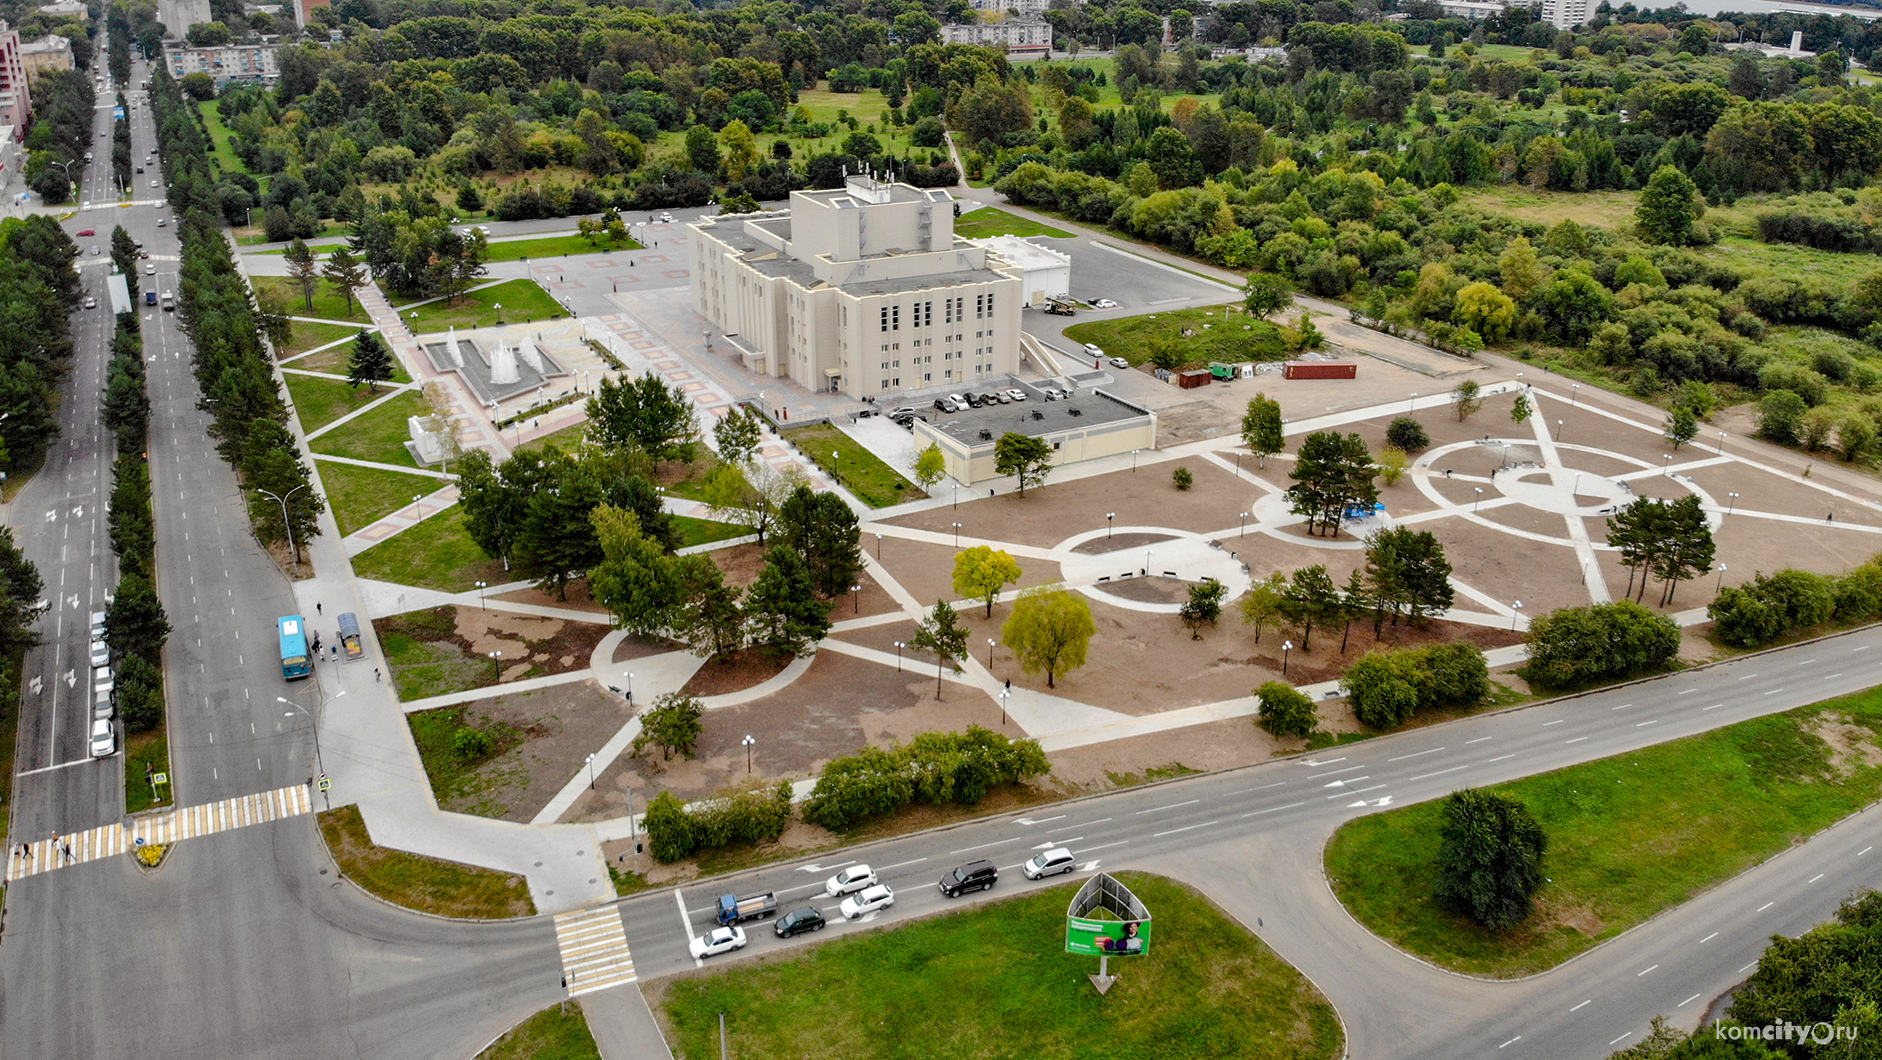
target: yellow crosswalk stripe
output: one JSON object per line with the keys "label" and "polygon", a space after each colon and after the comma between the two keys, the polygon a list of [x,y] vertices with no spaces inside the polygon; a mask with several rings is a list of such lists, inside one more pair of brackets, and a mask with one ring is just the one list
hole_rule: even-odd
{"label": "yellow crosswalk stripe", "polygon": [[554,919],[569,995],[574,996],[637,981],[621,915],[617,907],[609,905],[594,909],[557,914]]}
{"label": "yellow crosswalk stripe", "polygon": [[5,882],[10,882],[65,867],[133,851],[139,838],[146,844],[164,844],[310,813],[314,807],[304,784],[139,817],[122,823],[105,825],[78,833],[16,845],[5,852]]}

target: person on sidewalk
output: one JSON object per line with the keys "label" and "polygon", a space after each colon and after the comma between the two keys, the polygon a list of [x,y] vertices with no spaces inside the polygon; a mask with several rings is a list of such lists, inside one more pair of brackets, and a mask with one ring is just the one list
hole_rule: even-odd
{"label": "person on sidewalk", "polygon": [[323,605],[321,602],[317,602],[316,607],[317,615],[323,614]]}

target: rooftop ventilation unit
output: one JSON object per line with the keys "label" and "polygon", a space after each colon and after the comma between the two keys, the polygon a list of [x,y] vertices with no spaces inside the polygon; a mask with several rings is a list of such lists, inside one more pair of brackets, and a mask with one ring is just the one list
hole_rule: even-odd
{"label": "rooftop ventilation unit", "polygon": [[1044,416],[1043,411],[1035,409],[1031,411],[1032,419],[1036,421],[1043,420]]}
{"label": "rooftop ventilation unit", "polygon": [[992,440],[992,432],[987,429],[981,429],[979,432],[979,439],[985,441]]}
{"label": "rooftop ventilation unit", "polygon": [[1082,416],[1082,410],[1073,406],[1067,410],[1068,414],[1075,417]]}

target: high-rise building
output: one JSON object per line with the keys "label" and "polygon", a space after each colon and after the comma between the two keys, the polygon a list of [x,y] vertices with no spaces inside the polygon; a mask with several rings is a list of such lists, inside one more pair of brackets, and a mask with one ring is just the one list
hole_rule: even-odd
{"label": "high-rise building", "polygon": [[183,39],[191,26],[212,21],[210,0],[158,0],[158,17],[165,30],[167,39]]}
{"label": "high-rise building", "polygon": [[0,22],[0,127],[9,127],[15,139],[24,137],[32,112],[27,69],[22,53],[20,36],[4,22]]}
{"label": "high-rise building", "polygon": [[789,210],[705,219],[697,224],[692,289],[695,310],[724,333],[748,372],[789,379],[808,389],[860,397],[991,380],[1018,370],[1023,281],[1020,268],[954,234],[954,200],[948,192],[850,175],[841,189],[792,192]]}
{"label": "high-rise building", "polygon": [[1543,0],[1542,7],[1543,20],[1559,29],[1573,30],[1589,23],[1594,15],[1595,0]]}

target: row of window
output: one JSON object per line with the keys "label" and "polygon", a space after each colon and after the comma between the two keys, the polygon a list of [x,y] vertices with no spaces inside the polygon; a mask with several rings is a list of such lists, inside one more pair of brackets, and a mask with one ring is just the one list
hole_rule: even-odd
{"label": "row of window", "polygon": [[[932,326],[934,311],[934,301],[910,303],[910,328],[923,328]],[[899,331],[901,327],[901,305],[879,306],[879,328],[881,332]],[[942,299],[944,324],[962,323],[966,318],[964,297]],[[993,316],[995,306],[994,293],[976,295],[975,319],[983,319]]]}

